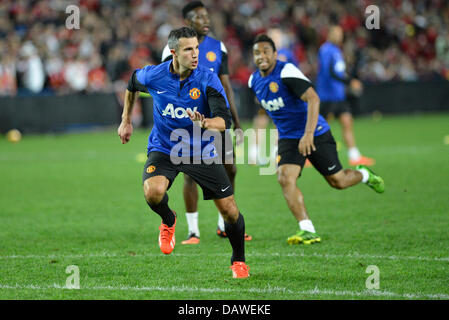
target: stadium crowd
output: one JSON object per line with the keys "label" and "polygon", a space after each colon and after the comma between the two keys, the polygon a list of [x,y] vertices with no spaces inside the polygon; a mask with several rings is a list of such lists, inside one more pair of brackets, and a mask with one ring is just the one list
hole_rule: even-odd
{"label": "stadium crowd", "polygon": [[[95,0],[64,1],[60,0],[1,0],[0,5],[0,95],[53,94],[65,94],[73,92],[110,91],[124,88],[132,70],[147,64],[155,64],[160,62],[161,53],[170,30],[183,25],[181,10],[186,1],[176,0],[131,0],[125,1]],[[373,2],[366,0],[299,0],[229,0],[225,1],[203,0],[210,13],[214,36],[223,41],[229,53],[230,79],[237,85],[245,85],[254,67],[251,58],[251,44],[255,35],[275,26],[283,30],[283,46],[291,49],[299,62],[300,69],[313,80],[317,70],[317,54],[319,46],[325,41],[329,25],[337,23],[343,27],[345,34],[343,49],[350,73],[366,82],[395,81],[424,81],[449,78],[449,2],[445,0],[397,0],[385,1],[380,4],[380,30],[368,30],[365,26],[365,8]],[[66,6],[74,4],[80,8],[80,29],[66,29],[66,20],[70,13],[66,13]]]}

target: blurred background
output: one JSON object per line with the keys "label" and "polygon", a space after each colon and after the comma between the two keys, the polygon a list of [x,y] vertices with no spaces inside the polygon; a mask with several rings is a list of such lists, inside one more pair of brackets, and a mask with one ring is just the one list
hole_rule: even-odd
{"label": "blurred background", "polygon": [[[26,1],[22,0],[0,0],[0,133],[16,128],[23,132],[59,132],[93,126],[119,124],[125,86],[132,71],[145,65],[158,64],[170,30],[183,25],[181,9],[187,1],[171,0],[130,0],[126,1],[96,0],[63,1],[59,0]],[[338,24],[344,29],[345,37],[342,47],[349,75],[363,81],[365,87],[364,94],[353,103],[354,114],[402,113],[449,110],[449,0],[393,0],[376,3],[380,10],[380,30],[368,30],[365,26],[365,8],[376,2],[361,0],[306,0],[302,1],[272,0],[221,1],[203,0],[210,13],[213,32],[212,36],[224,42],[229,54],[230,77],[236,94],[236,103],[241,118],[250,120],[257,110],[246,86],[249,76],[255,69],[251,55],[251,43],[256,35],[274,27],[280,30],[279,44],[293,53],[293,58],[305,75],[314,81],[316,77],[318,48],[325,40],[330,24]],[[152,122],[151,97],[141,99],[133,120],[137,125],[148,127]],[[66,29],[66,8],[71,4],[80,8],[80,29]]]}

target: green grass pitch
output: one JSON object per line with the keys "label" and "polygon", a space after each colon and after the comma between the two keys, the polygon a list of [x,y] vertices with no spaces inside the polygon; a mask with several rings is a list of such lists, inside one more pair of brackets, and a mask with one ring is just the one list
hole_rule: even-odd
{"label": "green grass pitch", "polygon": [[[12,144],[0,136],[0,299],[449,299],[449,120],[449,114],[391,116],[375,119],[368,117],[357,119],[355,123],[358,145],[363,153],[378,160],[374,170],[385,178],[386,188],[385,194],[377,194],[363,184],[343,191],[331,189],[320,175],[312,168],[306,168],[297,183],[304,194],[308,210],[318,232],[324,238],[321,244],[288,246],[286,240],[298,227],[284,200],[275,175],[259,176],[259,167],[239,164],[236,185],[236,201],[246,220],[246,230],[254,239],[246,244],[247,262],[251,269],[251,278],[242,280],[233,279],[229,267],[231,249],[228,240],[216,237],[217,211],[212,202],[199,201],[201,243],[196,246],[184,246],[180,244],[187,234],[182,195],[183,176],[179,175],[169,194],[171,207],[178,213],[177,244],[173,253],[167,257],[160,252],[157,241],[160,218],[148,208],[144,200],[141,185],[142,164],[135,157],[145,151],[148,131],[137,129],[129,144],[122,146],[114,128],[106,131],[63,135],[25,136],[19,144]],[[74,264],[79,268],[81,290],[65,289],[67,276],[66,267]],[[366,282],[371,273],[365,272],[370,264],[379,268],[379,289],[366,289]],[[340,126],[334,121],[332,127],[336,140],[341,141]],[[340,151],[341,162],[347,167],[346,152],[343,146]]]}

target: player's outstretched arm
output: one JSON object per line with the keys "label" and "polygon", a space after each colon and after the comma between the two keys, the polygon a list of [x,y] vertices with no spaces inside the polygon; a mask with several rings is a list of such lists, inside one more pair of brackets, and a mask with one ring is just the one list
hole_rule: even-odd
{"label": "player's outstretched arm", "polygon": [[131,121],[131,116],[134,104],[136,97],[139,93],[138,91],[132,92],[127,89],[125,95],[124,107],[122,114],[122,120],[120,125],[118,129],[118,134],[123,145],[129,141],[131,136],[133,132],[133,127]]}
{"label": "player's outstretched arm", "polygon": [[314,140],[314,133],[317,125],[319,113],[319,106],[320,100],[316,92],[313,88],[314,87],[310,87],[302,94],[301,99],[307,102],[308,108],[307,120],[304,134],[299,143],[299,150],[302,155],[306,156],[311,154],[311,152],[316,150],[313,140]]}

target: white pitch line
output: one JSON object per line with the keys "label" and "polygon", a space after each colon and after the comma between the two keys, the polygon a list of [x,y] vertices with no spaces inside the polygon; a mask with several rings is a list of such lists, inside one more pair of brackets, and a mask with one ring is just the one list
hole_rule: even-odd
{"label": "white pitch line", "polygon": [[[301,298],[301,296],[316,295],[346,296],[355,297],[384,297],[412,299],[449,299],[449,295],[438,293],[429,294],[415,293],[397,293],[388,291],[374,290],[352,291],[342,291],[327,289],[320,289],[316,287],[310,290],[301,290],[297,291],[286,288],[278,287],[252,288],[240,288],[236,289],[230,288],[206,288],[198,287],[178,286],[162,287],[158,286],[142,287],[120,286],[86,286],[79,290],[96,290],[119,291],[143,291],[151,292],[155,291],[172,292],[195,292],[218,293],[230,293],[234,292],[241,293],[257,293],[261,294],[280,293],[289,294],[293,298]],[[55,284],[42,286],[30,284],[25,285],[17,284],[12,285],[0,284],[0,289],[33,290],[49,290],[53,289],[62,290],[75,290],[53,283]]]}
{"label": "white pitch line", "polygon": [[[345,254],[332,254],[310,253],[311,254],[293,252],[291,253],[251,253],[245,254],[249,257],[295,257],[316,258],[333,259],[352,258],[373,259],[396,260],[426,261],[435,262],[449,262],[449,257],[433,257],[413,256],[383,255],[361,254],[356,252]],[[160,253],[128,254],[124,252],[118,253],[113,253],[104,252],[100,253],[80,254],[57,255],[55,254],[45,255],[8,255],[0,256],[0,260],[17,259],[66,259],[89,258],[99,258],[103,257],[107,258],[118,257],[155,257],[164,256]],[[227,256],[230,254],[224,253],[214,253],[210,254],[194,253],[175,253],[171,256],[178,257],[209,256]]]}

